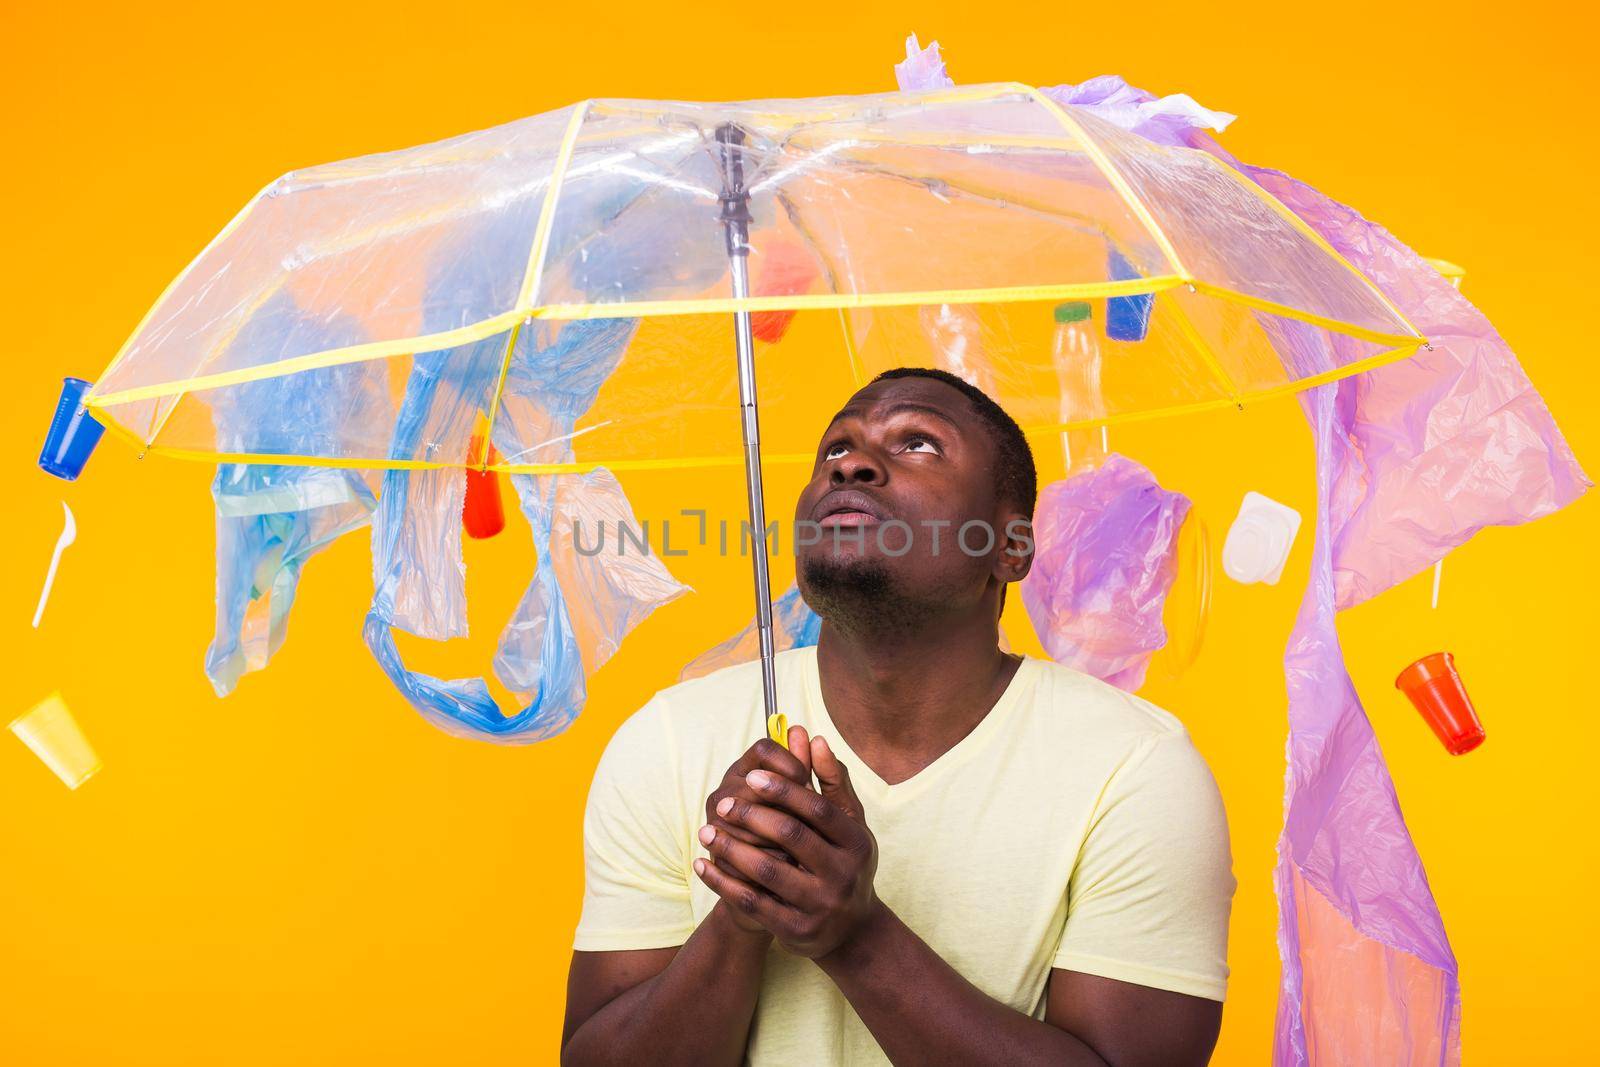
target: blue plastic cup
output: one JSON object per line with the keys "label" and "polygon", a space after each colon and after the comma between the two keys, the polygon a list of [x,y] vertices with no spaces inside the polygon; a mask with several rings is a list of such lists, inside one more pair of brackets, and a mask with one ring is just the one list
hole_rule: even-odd
{"label": "blue plastic cup", "polygon": [[82,401],[91,384],[83,379],[66,377],[59,400],[49,427],[45,444],[39,458],[39,466],[48,473],[68,481],[77,480],[105,430],[89,413]]}
{"label": "blue plastic cup", "polygon": [[[1115,297],[1107,299],[1106,336],[1112,340],[1130,342],[1143,341],[1147,335],[1155,295],[1147,293],[1124,297]],[[1111,279],[1116,281],[1136,279],[1142,277],[1138,269],[1114,248],[1109,248],[1108,266]]]}

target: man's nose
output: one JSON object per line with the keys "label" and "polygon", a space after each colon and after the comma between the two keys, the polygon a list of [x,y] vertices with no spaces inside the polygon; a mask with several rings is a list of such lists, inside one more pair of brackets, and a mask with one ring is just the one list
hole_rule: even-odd
{"label": "man's nose", "polygon": [[830,483],[836,485],[852,483],[876,484],[882,480],[883,467],[868,449],[857,447],[839,459],[834,461],[829,473]]}

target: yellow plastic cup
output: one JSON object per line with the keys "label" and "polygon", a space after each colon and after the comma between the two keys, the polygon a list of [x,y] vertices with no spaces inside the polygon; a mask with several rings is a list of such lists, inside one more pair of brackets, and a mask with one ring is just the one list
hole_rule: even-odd
{"label": "yellow plastic cup", "polygon": [[26,745],[71,789],[75,790],[101,769],[102,762],[88,742],[60,694],[56,692],[10,723],[10,730]]}

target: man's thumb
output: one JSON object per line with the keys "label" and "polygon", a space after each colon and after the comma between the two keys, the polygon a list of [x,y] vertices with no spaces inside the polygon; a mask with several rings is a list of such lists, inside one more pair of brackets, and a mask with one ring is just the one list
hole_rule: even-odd
{"label": "man's thumb", "polygon": [[812,764],[822,795],[833,802],[853,818],[864,823],[865,819],[864,809],[852,786],[848,770],[835,756],[824,737],[814,737],[811,742]]}

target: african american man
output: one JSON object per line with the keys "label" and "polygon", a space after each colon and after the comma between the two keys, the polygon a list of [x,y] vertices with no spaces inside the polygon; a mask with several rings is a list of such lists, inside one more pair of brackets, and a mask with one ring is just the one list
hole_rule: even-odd
{"label": "african american man", "polygon": [[599,762],[584,817],[586,888],[570,971],[563,1064],[1036,1064],[1174,1067],[1207,1063],[1218,1034],[1228,971],[1225,952],[1234,881],[1225,813],[1215,781],[1179,719],[1143,700],[1057,663],[1003,651],[998,627],[1006,588],[1029,573],[1037,475],[1017,424],[982,391],[943,371],[900,368],[861,388],[827,426],[796,509],[798,589],[822,621],[818,643],[777,655],[778,699],[791,724],[787,750],[765,738],[760,664],[744,663],[664,689],[621,726]]}

